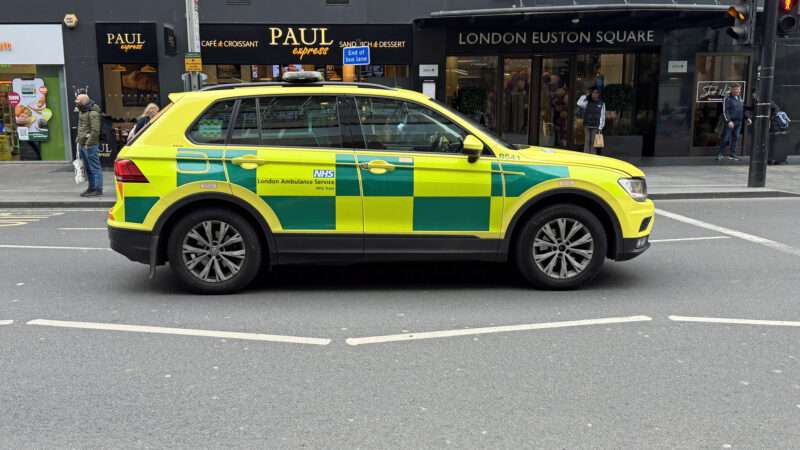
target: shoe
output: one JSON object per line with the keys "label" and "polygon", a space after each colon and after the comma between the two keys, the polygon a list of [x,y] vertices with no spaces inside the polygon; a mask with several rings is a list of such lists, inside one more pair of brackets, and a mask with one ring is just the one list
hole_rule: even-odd
{"label": "shoe", "polygon": [[732,155],[733,156],[728,156],[728,160],[738,161],[741,160],[737,157]]}
{"label": "shoe", "polygon": [[103,195],[102,191],[90,191],[86,193],[87,194],[82,196],[86,197],[98,197]]}
{"label": "shoe", "polygon": [[91,191],[92,193],[92,191],[88,189],[86,190],[79,195],[82,197],[86,197]]}
{"label": "shoe", "polygon": [[716,159],[717,161],[721,161],[723,160],[723,156],[721,155],[717,155]]}

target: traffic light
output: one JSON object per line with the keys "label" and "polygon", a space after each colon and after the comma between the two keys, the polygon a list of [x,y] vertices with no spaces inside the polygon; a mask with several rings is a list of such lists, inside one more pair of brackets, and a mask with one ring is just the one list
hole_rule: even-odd
{"label": "traffic light", "polygon": [[795,9],[797,5],[797,0],[779,0],[779,10],[778,29],[778,33],[784,35],[797,31],[797,27],[798,21]]}
{"label": "traffic light", "polygon": [[[726,29],[727,34],[737,41],[744,45],[751,45],[753,42],[755,28],[756,14],[756,0],[734,0],[733,5],[728,8],[727,13],[733,20],[733,24]],[[787,1],[794,2],[797,0],[779,0],[779,2]]]}

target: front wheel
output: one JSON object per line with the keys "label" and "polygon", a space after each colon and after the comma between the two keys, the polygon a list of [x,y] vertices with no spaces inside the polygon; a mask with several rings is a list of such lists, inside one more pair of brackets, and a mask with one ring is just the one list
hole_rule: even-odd
{"label": "front wheel", "polygon": [[179,220],[171,232],[167,243],[170,266],[182,284],[190,291],[203,294],[221,294],[230,293],[246,288],[258,273],[261,266],[262,256],[261,243],[253,226],[240,215],[225,209],[195,210]]}
{"label": "front wheel", "polygon": [[607,253],[607,237],[602,224],[594,214],[584,208],[573,205],[555,205],[547,208],[537,213],[525,224],[517,241],[516,254],[516,263],[519,270],[530,283],[539,288],[564,290],[577,288],[590,281],[599,273]]}

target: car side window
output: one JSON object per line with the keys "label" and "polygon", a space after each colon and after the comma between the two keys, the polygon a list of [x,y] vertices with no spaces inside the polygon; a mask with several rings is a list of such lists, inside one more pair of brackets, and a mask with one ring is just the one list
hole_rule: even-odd
{"label": "car side window", "polygon": [[231,135],[230,144],[247,145],[259,145],[261,141],[258,119],[257,106],[256,98],[244,98],[241,99],[238,111]]}
{"label": "car side window", "polygon": [[206,110],[198,120],[193,125],[189,131],[188,135],[191,140],[196,143],[221,145],[225,143],[227,132],[231,119],[232,113],[234,108],[235,100],[225,100],[216,103]]}
{"label": "car side window", "polygon": [[460,153],[466,133],[451,121],[435,111],[415,103],[392,99],[375,97],[356,97],[358,113],[368,149],[381,149],[407,151],[451,153]]}
{"label": "car side window", "polygon": [[262,145],[273,146],[291,146],[321,148],[342,148],[341,132],[338,119],[337,100],[335,96],[275,96],[259,98],[259,106],[261,121],[261,139]]}

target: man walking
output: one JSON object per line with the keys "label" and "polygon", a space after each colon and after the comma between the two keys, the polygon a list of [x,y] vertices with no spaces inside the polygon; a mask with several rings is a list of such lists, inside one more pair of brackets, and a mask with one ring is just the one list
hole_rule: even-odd
{"label": "man walking", "polygon": [[[736,149],[737,141],[742,129],[742,125],[745,120],[744,115],[744,103],[741,97],[741,86],[735,83],[731,88],[730,93],[723,101],[723,117],[724,123],[719,150],[717,157],[718,161],[723,159],[726,146],[730,146],[729,160],[740,160],[736,155]],[[752,122],[748,117],[747,123],[748,125]]]}
{"label": "man walking", "polygon": [[102,170],[99,155],[99,140],[101,128],[101,110],[99,106],[93,102],[89,96],[85,94],[80,94],[75,98],[75,103],[79,111],[79,115],[77,135],[77,143],[79,154],[83,162],[86,169],[89,186],[87,190],[79,195],[83,197],[94,197],[101,196],[103,188]]}

